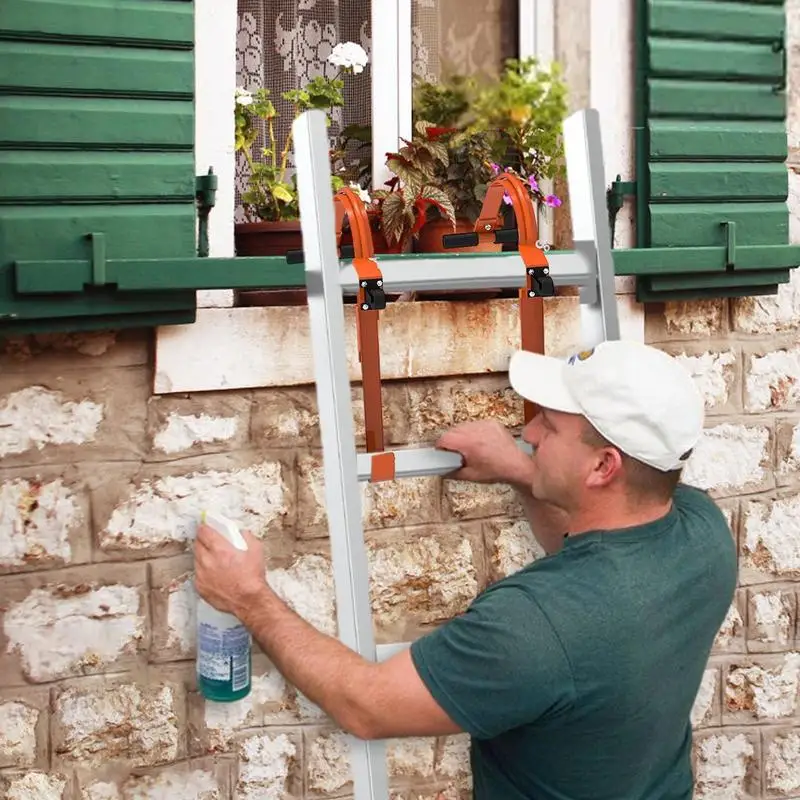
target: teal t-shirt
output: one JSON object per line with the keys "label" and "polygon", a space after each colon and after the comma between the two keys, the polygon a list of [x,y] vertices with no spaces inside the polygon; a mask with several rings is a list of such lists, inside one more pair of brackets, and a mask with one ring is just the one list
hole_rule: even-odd
{"label": "teal t-shirt", "polygon": [[656,522],[616,531],[593,531],[567,539],[561,552],[541,559],[488,587],[465,612],[412,644],[411,655],[422,680],[453,720],[471,735],[471,759],[475,800],[689,800],[693,793],[690,715],[714,639],[732,602],[738,577],[734,538],[721,511],[703,491],[680,485],[670,512]]}

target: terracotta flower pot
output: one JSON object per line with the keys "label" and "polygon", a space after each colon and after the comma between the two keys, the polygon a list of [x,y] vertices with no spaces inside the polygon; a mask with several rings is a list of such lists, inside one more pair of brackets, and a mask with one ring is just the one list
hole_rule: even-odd
{"label": "terracotta flower pot", "polygon": [[[237,256],[264,257],[285,256],[288,251],[302,249],[302,234],[299,220],[235,223],[234,230],[235,251]],[[305,288],[241,290],[236,292],[236,304],[242,306],[275,306],[304,305],[308,302]]]}

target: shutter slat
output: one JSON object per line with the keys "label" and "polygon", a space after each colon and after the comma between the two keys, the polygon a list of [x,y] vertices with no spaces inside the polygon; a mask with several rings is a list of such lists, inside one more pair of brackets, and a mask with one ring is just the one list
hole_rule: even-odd
{"label": "shutter slat", "polygon": [[784,201],[788,193],[788,171],[783,163],[741,163],[737,165],[709,163],[659,163],[651,166],[650,175],[651,200],[671,201],[714,200],[722,201],[755,200]]}
{"label": "shutter slat", "polygon": [[111,258],[166,258],[179,254],[189,258],[194,254],[196,218],[191,204],[174,204],[139,205],[103,204],[51,205],[30,206],[22,205],[0,206],[0,253],[15,255],[13,261],[88,259],[92,244],[86,239],[89,233],[104,233],[106,238],[106,257]]}
{"label": "shutter slat", "polygon": [[669,204],[650,204],[652,247],[681,247],[725,245],[726,231],[722,223],[726,221],[736,222],[736,244],[741,245],[763,245],[787,242],[789,230],[787,209],[784,203],[696,203],[680,202]]}
{"label": "shutter slat", "polygon": [[785,97],[780,92],[774,92],[769,84],[701,81],[695,81],[661,78],[655,78],[650,81],[649,107],[651,116],[668,116],[686,118],[755,119],[785,120]]}
{"label": "shutter slat", "polygon": [[733,78],[778,79],[783,73],[781,53],[774,51],[769,43],[712,42],[681,39],[663,39],[655,38],[650,40],[650,68],[654,74],[665,76],[705,76],[729,80]]}
{"label": "shutter slat", "polygon": [[159,0],[3,0],[0,4],[0,37],[45,38],[80,40],[108,39],[120,42],[156,42],[175,47],[191,48],[194,38],[194,17],[192,4]]}
{"label": "shutter slat", "polygon": [[116,99],[52,97],[0,96],[0,148],[48,148],[125,149],[130,148],[153,149],[192,149],[194,138],[194,112],[192,101],[121,100]]}
{"label": "shutter slat", "polygon": [[[662,159],[698,159],[733,160],[740,159],[785,161],[787,148],[785,124],[781,121],[736,121],[730,120],[700,121],[661,119],[653,119],[650,124],[650,157],[653,162]],[[739,165],[731,165],[731,170]]]}
{"label": "shutter slat", "polygon": [[194,197],[194,157],[192,153],[170,153],[142,152],[138,153],[53,151],[0,151],[0,203],[37,202],[61,203],[77,200],[104,198],[108,202],[128,201],[139,198],[161,203],[176,202],[192,202]]}
{"label": "shutter slat", "polygon": [[194,90],[194,74],[192,53],[178,50],[156,50],[148,48],[104,47],[89,45],[34,44],[17,41],[0,41],[0,81],[3,87],[19,92],[36,91],[57,94],[68,92],[95,94],[170,96],[192,97]]}
{"label": "shutter slat", "polygon": [[650,34],[733,40],[767,40],[779,38],[785,26],[785,19],[782,7],[758,6],[751,3],[716,2],[712,14],[707,3],[697,0],[653,0],[650,5]]}

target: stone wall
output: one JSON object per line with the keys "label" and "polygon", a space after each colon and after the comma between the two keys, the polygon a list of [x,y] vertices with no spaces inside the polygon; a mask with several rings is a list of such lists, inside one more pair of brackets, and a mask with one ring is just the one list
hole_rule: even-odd
{"label": "stone wall", "polygon": [[695,707],[695,761],[697,798],[800,798],[800,625],[798,618],[800,582],[800,417],[796,412],[800,390],[800,282],[796,278],[775,297],[677,304],[651,309],[647,316],[647,339],[680,357],[704,391],[708,408],[707,432],[688,469],[687,480],[710,491],[728,516],[738,544],[740,575],[736,599],[720,632]]}
{"label": "stone wall", "polygon": [[[204,800],[347,797],[351,787],[344,743],[332,724],[257,654],[252,695],[233,706],[206,703],[195,691],[191,538],[193,513],[208,504],[239,519],[268,541],[268,580],[294,608],[323,631],[336,632],[314,392],[312,385],[154,397],[152,343],[144,333],[36,337],[4,345],[0,364],[0,796],[15,800]],[[800,383],[800,281],[773,298],[674,305],[649,310],[646,338],[679,355],[705,391],[709,410],[708,433],[689,468],[689,480],[712,491],[730,518],[741,556],[740,590],[717,642],[695,710],[698,798],[800,797],[800,748],[798,592],[800,580],[800,420],[795,412]],[[379,642],[408,641],[463,609],[483,586],[541,555],[509,491],[429,477],[362,488],[372,582],[371,601]],[[518,427],[522,410],[500,373],[479,376],[391,381],[387,386],[385,422],[391,444],[427,442],[452,423],[489,414]],[[388,758],[396,798],[469,797],[470,780],[466,738],[390,741]],[[475,349],[485,347],[486,331],[471,330]],[[358,390],[354,417],[362,440]]]}
{"label": "stone wall", "polygon": [[[200,507],[211,506],[238,519],[267,540],[269,582],[297,611],[323,631],[336,632],[315,396],[311,385],[154,397],[152,343],[146,334],[128,333],[37,337],[4,345],[0,366],[0,796],[14,800],[220,800],[224,798],[341,797],[352,791],[344,741],[321,712],[286,684],[260,653],[255,657],[253,694],[235,705],[206,703],[196,692],[194,678],[194,597],[191,583],[193,519]],[[488,582],[532,558],[537,550],[508,491],[421,478],[364,487],[363,505],[372,574],[372,606],[380,643],[407,641],[461,610]],[[491,413],[514,426],[521,421],[521,409],[499,374],[468,378],[400,380],[387,384],[386,423],[390,443],[428,442],[452,423]],[[466,738],[390,742],[389,761],[397,797],[461,796],[469,787]],[[363,440],[360,393],[353,391],[358,442]],[[447,304],[430,304],[452,321]],[[473,329],[475,348],[483,332]]]}

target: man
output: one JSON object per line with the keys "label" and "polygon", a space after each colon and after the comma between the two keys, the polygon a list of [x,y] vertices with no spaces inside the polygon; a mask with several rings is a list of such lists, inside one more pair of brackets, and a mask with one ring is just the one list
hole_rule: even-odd
{"label": "man", "polygon": [[485,589],[466,611],[383,664],[372,664],[304,622],[266,586],[259,541],[249,536],[250,553],[236,552],[212,533],[200,531],[197,546],[197,589],[209,602],[240,617],[284,677],[328,713],[339,726],[362,738],[445,735],[465,731],[471,735],[475,800],[688,800],[693,794],[690,714],[713,641],[733,598],[737,578],[734,540],[721,512],[704,492],[678,484],[682,469],[702,433],[704,403],[688,373],[669,355],[638,343],[614,341],[563,361],[524,352],[513,355],[509,372],[512,388],[541,409],[522,434],[534,451],[529,457],[502,426],[490,420],[455,427],[440,438],[439,447],[461,452],[465,464],[455,477],[481,482],[506,482],[517,488],[534,532],[548,555]]}

